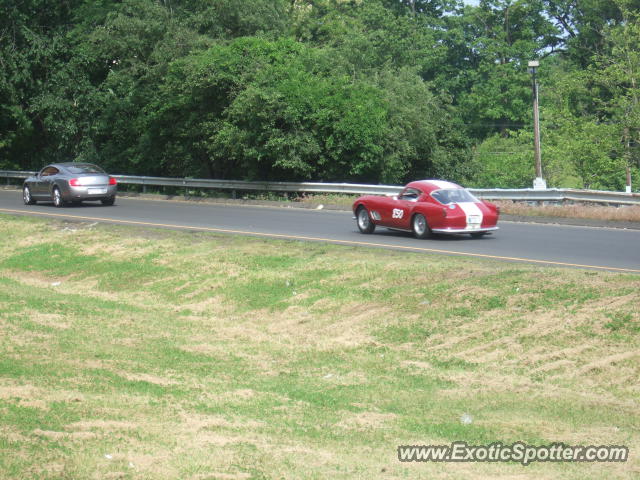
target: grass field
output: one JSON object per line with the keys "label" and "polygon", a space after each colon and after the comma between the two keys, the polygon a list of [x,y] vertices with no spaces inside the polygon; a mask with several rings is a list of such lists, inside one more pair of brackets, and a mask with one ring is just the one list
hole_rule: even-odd
{"label": "grass field", "polygon": [[[638,478],[640,474],[640,385],[640,276],[347,247],[1,216],[0,231],[0,479],[148,479],[341,478],[428,479],[497,478],[528,479]],[[476,444],[521,441],[538,445],[555,442],[577,445],[628,445],[632,455],[627,463],[538,463],[530,465],[483,463],[400,463],[397,458],[398,444],[444,444],[458,440]],[[460,422],[466,413],[473,421]]]}

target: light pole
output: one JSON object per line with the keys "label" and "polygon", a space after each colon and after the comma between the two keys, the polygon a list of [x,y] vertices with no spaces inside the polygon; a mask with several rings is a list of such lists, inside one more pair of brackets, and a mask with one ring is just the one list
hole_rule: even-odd
{"label": "light pole", "polygon": [[539,65],[539,61],[528,61],[529,71],[532,75],[533,102],[534,118],[534,141],[535,155],[536,177],[533,183],[533,189],[547,189],[546,182],[542,176],[540,138],[539,116],[538,87],[536,77],[536,70]]}

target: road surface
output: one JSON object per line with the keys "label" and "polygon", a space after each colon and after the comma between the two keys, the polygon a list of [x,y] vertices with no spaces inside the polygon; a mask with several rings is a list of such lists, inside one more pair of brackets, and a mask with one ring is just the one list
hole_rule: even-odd
{"label": "road surface", "polygon": [[64,219],[106,222],[133,225],[253,235],[265,237],[330,242],[348,245],[378,247],[430,253],[451,254],[482,258],[495,258],[509,261],[599,269],[640,273],[640,230],[631,230],[525,223],[499,222],[500,230],[494,234],[480,239],[472,239],[467,236],[453,237],[445,236],[424,240],[416,240],[411,235],[378,228],[373,235],[360,235],[350,212],[173,201],[159,200],[147,200],[119,197],[114,207],[107,207],[91,203],[59,209],[46,202],[31,206],[23,205],[20,190],[0,190],[0,214],[32,215]]}

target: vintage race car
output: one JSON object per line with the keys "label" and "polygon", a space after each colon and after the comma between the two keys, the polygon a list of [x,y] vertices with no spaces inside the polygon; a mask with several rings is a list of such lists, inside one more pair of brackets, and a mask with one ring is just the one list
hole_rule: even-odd
{"label": "vintage race car", "polygon": [[366,234],[372,233],[377,225],[396,230],[413,232],[414,236],[421,239],[429,237],[432,233],[449,234],[470,234],[474,239],[498,230],[499,207],[489,202],[477,199],[469,191],[457,184],[440,180],[422,180],[408,183],[399,195],[386,197],[370,195],[359,197],[352,206],[359,231]]}

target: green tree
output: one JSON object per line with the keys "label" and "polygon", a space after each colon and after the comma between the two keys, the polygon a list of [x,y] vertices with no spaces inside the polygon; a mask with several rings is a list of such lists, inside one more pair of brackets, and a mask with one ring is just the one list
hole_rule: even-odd
{"label": "green tree", "polygon": [[468,73],[468,87],[459,97],[458,101],[464,115],[475,134],[481,138],[493,132],[505,133],[509,129],[521,128],[531,121],[531,81],[527,69],[528,61],[538,58],[549,45],[549,39],[553,37],[555,29],[544,16],[538,1],[482,0],[478,7],[467,7],[461,20],[467,22],[472,32],[470,40],[470,60],[474,66]]}
{"label": "green tree", "polygon": [[553,45],[556,51],[564,53],[575,63],[584,68],[590,66],[594,56],[606,55],[608,50],[606,32],[611,26],[619,25],[624,22],[624,10],[638,11],[640,7],[640,0],[629,0],[624,2],[608,0],[543,0],[544,10],[559,30]]}
{"label": "green tree", "polygon": [[477,188],[529,188],[535,173],[532,144],[533,140],[532,134],[524,130],[510,132],[507,136],[503,134],[496,134],[486,139],[474,149],[470,175],[464,183]]}
{"label": "green tree", "polygon": [[606,30],[604,39],[607,46],[608,54],[596,56],[592,71],[596,83],[604,89],[608,95],[603,105],[605,112],[618,127],[616,136],[621,139],[623,155],[629,164],[633,162],[640,168],[640,156],[636,148],[630,149],[631,145],[638,145],[640,138],[640,51],[638,47],[640,43],[640,12],[628,8],[631,2],[619,0],[615,2],[622,14],[622,19],[621,23]]}
{"label": "green tree", "polygon": [[71,21],[73,10],[80,1],[50,2],[42,0],[27,0],[23,1],[1,0],[0,8],[0,62],[0,166],[15,168],[37,168],[45,157],[57,157],[60,144],[52,131],[52,126],[43,115],[34,99],[45,89],[52,74],[67,58],[68,47],[65,36]]}

